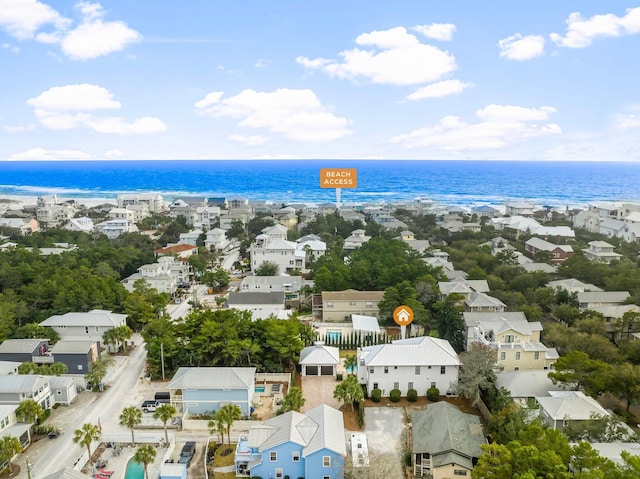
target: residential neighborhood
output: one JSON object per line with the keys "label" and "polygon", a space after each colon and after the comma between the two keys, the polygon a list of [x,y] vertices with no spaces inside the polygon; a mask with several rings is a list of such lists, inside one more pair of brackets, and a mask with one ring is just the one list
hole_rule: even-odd
{"label": "residential neighborhood", "polygon": [[[1,222],[0,320],[0,440],[8,442],[0,459],[21,478],[70,477],[127,478],[131,457],[146,457],[149,477],[359,478],[366,471],[390,478],[484,477],[499,448],[527,445],[526,437],[560,434],[568,450],[580,443],[615,456],[615,467],[603,460],[602,470],[624,471],[640,424],[640,282],[638,242],[592,230],[600,212],[611,217],[611,208],[558,212],[560,219],[549,224],[549,213],[523,201],[465,211],[421,199],[410,204],[349,206],[340,210],[323,205],[274,205],[237,198],[181,197],[166,202],[161,195],[120,195],[113,206],[92,209],[51,196],[20,212],[23,222]],[[401,306],[412,315],[408,328],[394,322],[394,310]],[[129,222],[131,227],[118,233],[100,226],[112,221]],[[570,474],[576,457],[558,458],[556,466]],[[63,459],[51,464],[57,444]],[[615,219],[626,224],[623,212]]]}

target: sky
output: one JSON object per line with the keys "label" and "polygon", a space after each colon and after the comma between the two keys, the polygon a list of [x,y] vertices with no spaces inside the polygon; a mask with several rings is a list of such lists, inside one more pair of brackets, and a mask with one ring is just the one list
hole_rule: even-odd
{"label": "sky", "polygon": [[117,0],[107,1],[0,0],[0,160],[293,159],[354,159],[640,161],[640,2],[622,1],[493,0],[489,2],[453,0],[253,0]]}

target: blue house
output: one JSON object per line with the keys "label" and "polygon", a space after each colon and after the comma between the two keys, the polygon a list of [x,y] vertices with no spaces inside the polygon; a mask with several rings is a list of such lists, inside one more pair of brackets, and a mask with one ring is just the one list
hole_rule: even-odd
{"label": "blue house", "polygon": [[171,403],[180,411],[188,410],[192,414],[201,414],[207,412],[215,412],[222,406],[226,404],[235,404],[240,407],[244,416],[250,416],[253,396],[255,392],[255,376],[256,368],[243,367],[239,368],[215,367],[180,367],[167,387],[170,391]]}
{"label": "blue house", "polygon": [[251,427],[248,437],[242,437],[237,446],[235,459],[236,477],[258,477],[277,479],[291,478],[328,479],[342,478],[346,453],[345,437],[342,413],[326,405],[320,405],[305,414],[291,411]]}

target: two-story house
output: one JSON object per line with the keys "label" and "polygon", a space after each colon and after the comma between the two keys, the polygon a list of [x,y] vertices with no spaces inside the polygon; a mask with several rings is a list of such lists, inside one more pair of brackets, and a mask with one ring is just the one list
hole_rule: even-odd
{"label": "two-story house", "polygon": [[171,403],[180,411],[189,411],[192,415],[209,411],[217,411],[223,404],[234,404],[240,407],[243,416],[248,417],[251,411],[253,397],[255,393],[255,376],[256,368],[244,367],[180,367],[176,372],[168,385],[170,391]]}
{"label": "two-story house", "polygon": [[468,312],[502,312],[506,309],[506,305],[499,299],[477,291],[474,291],[467,295],[464,301],[465,310]]}
{"label": "two-story house", "polygon": [[573,255],[573,249],[571,245],[558,245],[537,237],[533,237],[525,242],[525,250],[533,256],[540,252],[549,252],[552,256],[551,261],[555,263],[561,263]]}
{"label": "two-story house", "polygon": [[582,250],[585,256],[589,261],[601,263],[609,263],[612,261],[619,260],[623,255],[613,252],[614,246],[603,241],[592,241],[588,243],[589,248]]}
{"label": "two-story house", "polygon": [[594,310],[597,308],[622,305],[626,300],[630,298],[630,293],[627,291],[586,291],[577,293],[578,304],[581,311],[590,310]]}
{"label": "two-story house", "polygon": [[496,360],[498,368],[505,371],[530,370],[550,369],[558,358],[558,352],[553,348],[547,348],[540,340],[540,333],[543,329],[540,322],[528,322],[523,312],[464,312],[463,315],[466,327],[466,348],[469,349],[474,342],[486,345],[496,351]]}
{"label": "two-story house", "polygon": [[298,243],[287,240],[287,228],[278,224],[264,229],[262,234],[258,235],[255,240],[250,249],[251,263],[251,269],[254,274],[264,262],[275,263],[278,267],[278,273],[290,273],[294,271],[301,271],[305,269],[306,265],[306,252],[302,250],[298,249]]}
{"label": "two-story house", "polygon": [[380,389],[383,396],[388,396],[391,390],[398,389],[404,397],[409,389],[414,389],[422,396],[431,387],[436,387],[443,393],[451,390],[458,380],[458,371],[461,364],[457,354],[448,341],[443,339],[430,337],[416,337],[402,340],[396,340],[391,343],[365,347],[358,350],[358,378],[360,383],[365,385],[370,394],[373,389]]}
{"label": "two-story house", "polygon": [[236,476],[243,477],[258,477],[278,479],[291,478],[338,479],[344,477],[344,459],[346,455],[345,436],[342,413],[326,405],[320,405],[304,414],[295,411],[291,411],[268,420],[262,424],[251,426],[247,437],[241,437],[237,447],[235,456]]}
{"label": "two-story house", "polygon": [[342,291],[322,291],[320,302],[314,302],[314,319],[317,319],[330,322],[342,322],[350,320],[352,314],[356,314],[368,316],[379,317],[378,303],[381,301],[384,295],[384,291],[359,291],[351,289]]}
{"label": "two-story house", "polygon": [[131,205],[138,205],[142,204],[146,205],[150,213],[155,214],[163,213],[166,209],[165,203],[162,195],[149,193],[151,194],[119,194],[117,197],[117,203],[119,208],[125,208]]}
{"label": "two-story house", "polygon": [[230,243],[226,236],[227,231],[220,228],[214,228],[206,232],[206,238],[204,244],[208,251],[209,250],[224,251]]}
{"label": "two-story house", "polygon": [[175,293],[179,285],[188,283],[190,276],[190,268],[189,263],[177,260],[171,256],[163,256],[158,259],[156,263],[147,264],[140,267],[137,272],[122,280],[123,285],[131,293],[134,289],[136,281],[143,280],[147,283],[149,287],[156,289],[160,293],[166,293],[171,294]]}
{"label": "two-story house", "polygon": [[0,376],[0,404],[18,404],[26,399],[32,399],[38,403],[44,409],[50,409],[55,402],[51,395],[49,380],[47,376],[28,374],[10,375]]}
{"label": "two-story house", "polygon": [[110,311],[94,309],[88,312],[72,312],[61,315],[54,315],[41,322],[40,325],[50,327],[57,332],[61,339],[77,339],[90,340],[101,342],[105,332],[120,326],[126,326],[126,321],[127,315],[123,314],[114,313]]}
{"label": "two-story house", "polygon": [[451,294],[460,294],[465,300],[474,292],[485,293],[490,290],[487,280],[468,280],[462,277],[446,282],[443,281],[438,283],[438,288],[440,292],[440,300],[443,301]]}
{"label": "two-story house", "polygon": [[[18,423],[16,416],[16,410],[19,404],[0,404],[0,437],[10,436],[18,438],[23,448],[25,448],[31,443],[30,432],[32,424],[28,423]],[[0,468],[4,468],[6,463],[3,465],[0,459]]]}
{"label": "two-story house", "polygon": [[351,232],[351,235],[345,238],[343,246],[343,251],[352,251],[360,247],[371,239],[371,237],[366,235],[366,231],[362,229],[358,229]]}
{"label": "two-story house", "polygon": [[0,360],[4,361],[31,362],[39,364],[48,363],[52,363],[53,359],[50,355],[50,347],[48,339],[6,339],[0,346]]}

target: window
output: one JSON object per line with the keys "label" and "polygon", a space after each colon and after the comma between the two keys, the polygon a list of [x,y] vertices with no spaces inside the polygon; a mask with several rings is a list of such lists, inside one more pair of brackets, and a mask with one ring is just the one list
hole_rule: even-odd
{"label": "window", "polygon": [[374,367],[370,367],[372,368],[369,368],[369,373],[372,374],[374,373]]}
{"label": "window", "polygon": [[420,375],[420,366],[416,366],[415,369],[415,375]]}
{"label": "window", "polygon": [[540,353],[538,352],[534,352],[534,359],[537,360],[539,359]]}
{"label": "window", "polygon": [[77,368],[80,372],[81,371],[83,370],[83,366],[82,365],[78,365]]}
{"label": "window", "polygon": [[368,308],[372,308],[373,306],[373,302],[371,301],[367,301],[366,303],[366,307]]}
{"label": "window", "polygon": [[412,382],[408,382],[408,389],[414,389],[414,383]]}
{"label": "window", "polygon": [[328,301],[327,304],[327,308],[333,308],[334,306],[334,305],[333,301]]}
{"label": "window", "polygon": [[331,467],[331,457],[329,456],[323,456],[323,467]]}
{"label": "window", "polygon": [[293,451],[292,454],[292,461],[295,462],[299,462],[300,460],[300,452],[298,451]]}
{"label": "window", "polygon": [[277,460],[277,451],[271,451],[269,457],[271,462],[276,462]]}
{"label": "window", "polygon": [[395,389],[399,389],[399,382],[395,382],[392,384],[394,384],[393,388]]}
{"label": "window", "polygon": [[350,301],[349,304],[351,306],[355,306],[357,305],[356,301]]}
{"label": "window", "polygon": [[373,389],[379,389],[379,383],[375,382],[373,384]]}
{"label": "window", "polygon": [[441,375],[446,374],[446,366],[441,366],[440,371],[440,373]]}
{"label": "window", "polygon": [[275,478],[278,479],[282,479],[284,475],[283,473],[283,469],[281,468],[276,468],[275,471]]}
{"label": "window", "polygon": [[501,352],[500,355],[500,360],[504,361],[506,358],[506,352]]}
{"label": "window", "polygon": [[516,360],[520,360],[520,356],[521,354],[520,352],[516,352],[515,358]]}
{"label": "window", "polygon": [[505,342],[508,343],[513,343],[515,338],[514,335],[505,335]]}
{"label": "window", "polygon": [[384,368],[384,372],[386,375],[389,371],[389,370],[388,366],[385,366]]}
{"label": "window", "polygon": [[454,476],[467,476],[467,471],[465,470],[454,469]]}
{"label": "window", "polygon": [[85,328],[85,333],[88,334],[89,332],[89,328],[87,325]]}

